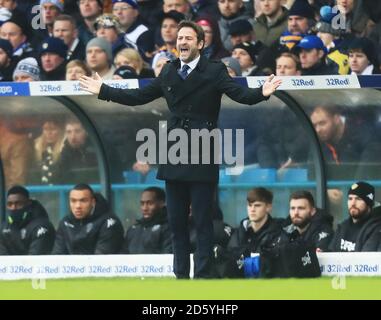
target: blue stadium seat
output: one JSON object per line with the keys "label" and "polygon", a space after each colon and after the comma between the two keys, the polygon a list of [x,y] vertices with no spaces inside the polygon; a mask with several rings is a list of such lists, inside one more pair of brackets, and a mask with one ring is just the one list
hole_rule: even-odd
{"label": "blue stadium seat", "polygon": [[304,182],[308,181],[308,171],[307,169],[295,168],[291,168],[287,169],[281,170],[278,173],[278,181],[281,182]]}
{"label": "blue stadium seat", "polygon": [[144,178],[144,183],[147,184],[151,185],[154,184],[161,184],[162,182],[162,181],[157,179],[156,177],[157,173],[157,169],[151,169]]}
{"label": "blue stadium seat", "polygon": [[263,182],[268,183],[275,182],[277,173],[275,168],[260,168],[246,167],[242,173],[240,175],[236,176],[236,182],[241,183]]}
{"label": "blue stadium seat", "polygon": [[141,183],[142,181],[142,177],[140,172],[134,171],[125,171],[124,170],[123,175],[125,179],[125,182],[130,184]]}
{"label": "blue stadium seat", "polygon": [[225,169],[220,169],[219,172],[219,182],[220,184],[231,183],[232,181],[232,177],[231,175],[227,175]]}

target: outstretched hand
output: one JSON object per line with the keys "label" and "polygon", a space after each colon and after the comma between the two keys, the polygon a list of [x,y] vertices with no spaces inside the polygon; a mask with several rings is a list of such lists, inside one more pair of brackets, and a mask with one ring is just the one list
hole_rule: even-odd
{"label": "outstretched hand", "polygon": [[263,96],[267,97],[274,93],[279,86],[281,85],[282,81],[281,79],[276,79],[275,81],[275,76],[276,75],[272,74],[266,80],[262,87],[262,92]]}
{"label": "outstretched hand", "polygon": [[93,77],[83,76],[79,79],[80,84],[80,88],[85,91],[98,95],[99,94],[103,79],[98,75],[100,74],[96,73],[95,74]]}

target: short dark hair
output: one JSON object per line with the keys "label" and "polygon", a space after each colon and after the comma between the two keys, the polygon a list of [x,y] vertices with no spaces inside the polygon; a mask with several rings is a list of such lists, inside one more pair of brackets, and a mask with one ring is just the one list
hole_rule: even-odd
{"label": "short dark hair", "polygon": [[194,22],[192,21],[184,20],[180,22],[177,28],[178,32],[183,28],[186,27],[192,28],[195,32],[197,36],[197,41],[198,43],[202,41],[205,43],[205,34],[201,26]]}
{"label": "short dark hair", "polygon": [[320,109],[321,110],[327,114],[332,117],[338,115],[340,116],[342,114],[342,110],[338,106],[334,105],[316,105],[318,106],[314,107],[311,113],[311,116],[315,111]]}
{"label": "short dark hair", "polygon": [[77,28],[77,24],[75,19],[71,16],[66,14],[62,14],[58,16],[54,19],[54,23],[53,24],[58,21],[67,21],[71,23],[74,28]]}
{"label": "short dark hair", "polygon": [[257,187],[259,188],[254,188],[250,190],[247,194],[247,201],[250,203],[256,202],[257,201],[264,202],[268,204],[272,204],[273,198],[273,193],[267,189],[266,189],[262,187]]}
{"label": "short dark hair", "polygon": [[293,192],[290,196],[290,201],[294,199],[294,200],[301,199],[306,199],[309,203],[311,207],[315,207],[315,202],[313,196],[310,191],[304,190],[300,190]]}
{"label": "short dark hair", "polygon": [[166,200],[166,196],[165,192],[162,188],[156,187],[149,187],[145,189],[144,188],[143,192],[151,192],[155,194],[155,199],[159,201],[165,202]]}
{"label": "short dark hair", "polygon": [[27,199],[29,199],[30,196],[28,190],[24,187],[20,185],[15,185],[10,188],[7,193],[7,198],[10,195],[14,194],[18,194],[22,195]]}
{"label": "short dark hair", "polygon": [[93,189],[87,184],[83,183],[78,183],[80,184],[75,185],[72,189],[71,191],[76,190],[80,191],[87,190],[91,193],[92,197],[95,197],[95,194]]}

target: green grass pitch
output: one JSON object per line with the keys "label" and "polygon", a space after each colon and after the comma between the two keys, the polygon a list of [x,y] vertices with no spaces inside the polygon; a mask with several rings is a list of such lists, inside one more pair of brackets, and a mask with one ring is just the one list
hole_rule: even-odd
{"label": "green grass pitch", "polygon": [[176,300],[209,299],[228,300],[241,299],[245,300],[262,299],[381,299],[381,278],[349,277],[340,280],[333,278],[324,277],[317,279],[276,279],[266,280],[260,279],[224,280],[177,280],[169,278],[97,278],[45,280],[45,289],[36,289],[36,283],[30,280],[10,281],[0,281],[0,299],[101,299]]}

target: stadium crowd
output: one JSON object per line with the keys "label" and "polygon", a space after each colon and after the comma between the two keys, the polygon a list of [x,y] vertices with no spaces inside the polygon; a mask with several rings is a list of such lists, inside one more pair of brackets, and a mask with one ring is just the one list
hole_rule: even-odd
{"label": "stadium crowd", "polygon": [[[279,76],[346,74],[368,75],[380,73],[381,43],[381,5],[378,1],[356,0],[252,0],[145,0],[88,0],[68,1],[52,0],[30,1],[0,0],[0,81],[78,80],[81,75],[91,75],[96,72],[105,79],[153,78],[157,76],[166,62],[177,58],[176,41],[178,23],[186,18],[197,22],[205,32],[205,47],[202,54],[211,59],[222,59],[231,76],[260,76],[274,73]],[[17,124],[0,119],[0,149],[8,189],[6,219],[0,229],[0,255],[49,254],[151,254],[172,252],[165,206],[165,192],[155,186],[144,190],[140,199],[141,217],[124,233],[122,224],[103,197],[86,184],[98,181],[96,155],[88,134],[77,119],[47,117],[38,129],[39,134],[30,144],[30,137],[17,131]],[[292,193],[289,200],[289,216],[281,219],[271,217],[273,194],[265,188],[251,189],[247,195],[247,217],[237,226],[226,225],[218,205],[212,213],[214,217],[215,258],[223,268],[217,272],[222,276],[234,276],[233,263],[254,253],[265,253],[298,240],[315,251],[381,251],[381,230],[380,207],[376,204],[374,186],[359,181],[348,190],[346,213],[350,216],[333,231],[333,216],[316,206],[312,194],[303,190]],[[316,106],[309,115],[319,138],[327,162],[339,165],[343,162],[371,162],[381,158],[381,145],[373,131],[377,129],[359,122],[357,117],[349,117],[334,107]],[[258,162],[261,167],[284,168],[298,162],[306,162],[308,157],[302,135],[296,139],[282,135],[273,124],[274,130],[258,136]],[[60,222],[56,231],[49,219],[49,215],[39,201],[31,199],[26,188],[17,184],[51,184],[78,183],[69,194],[70,212]],[[122,179],[122,168],[116,151],[111,150],[115,183]],[[194,231],[188,229],[190,250],[197,252]],[[133,170],[146,172],[150,169],[135,162]],[[326,7],[335,5],[340,9],[337,16]],[[40,10],[32,12],[36,4]]]}
{"label": "stadium crowd", "polygon": [[222,59],[229,69],[231,76],[249,76],[274,74],[281,75],[303,75],[350,74],[366,75],[381,73],[379,64],[381,39],[381,6],[378,1],[356,0],[255,0],[251,1],[235,0],[111,0],[86,0],[72,1],[54,0],[27,1],[5,0],[0,2],[0,81],[75,80],[83,74],[89,75],[97,71],[104,79],[152,78],[158,75],[164,62],[177,58],[176,46],[177,26],[180,21],[186,19],[193,20],[203,28],[206,36],[203,54],[210,59]]}

